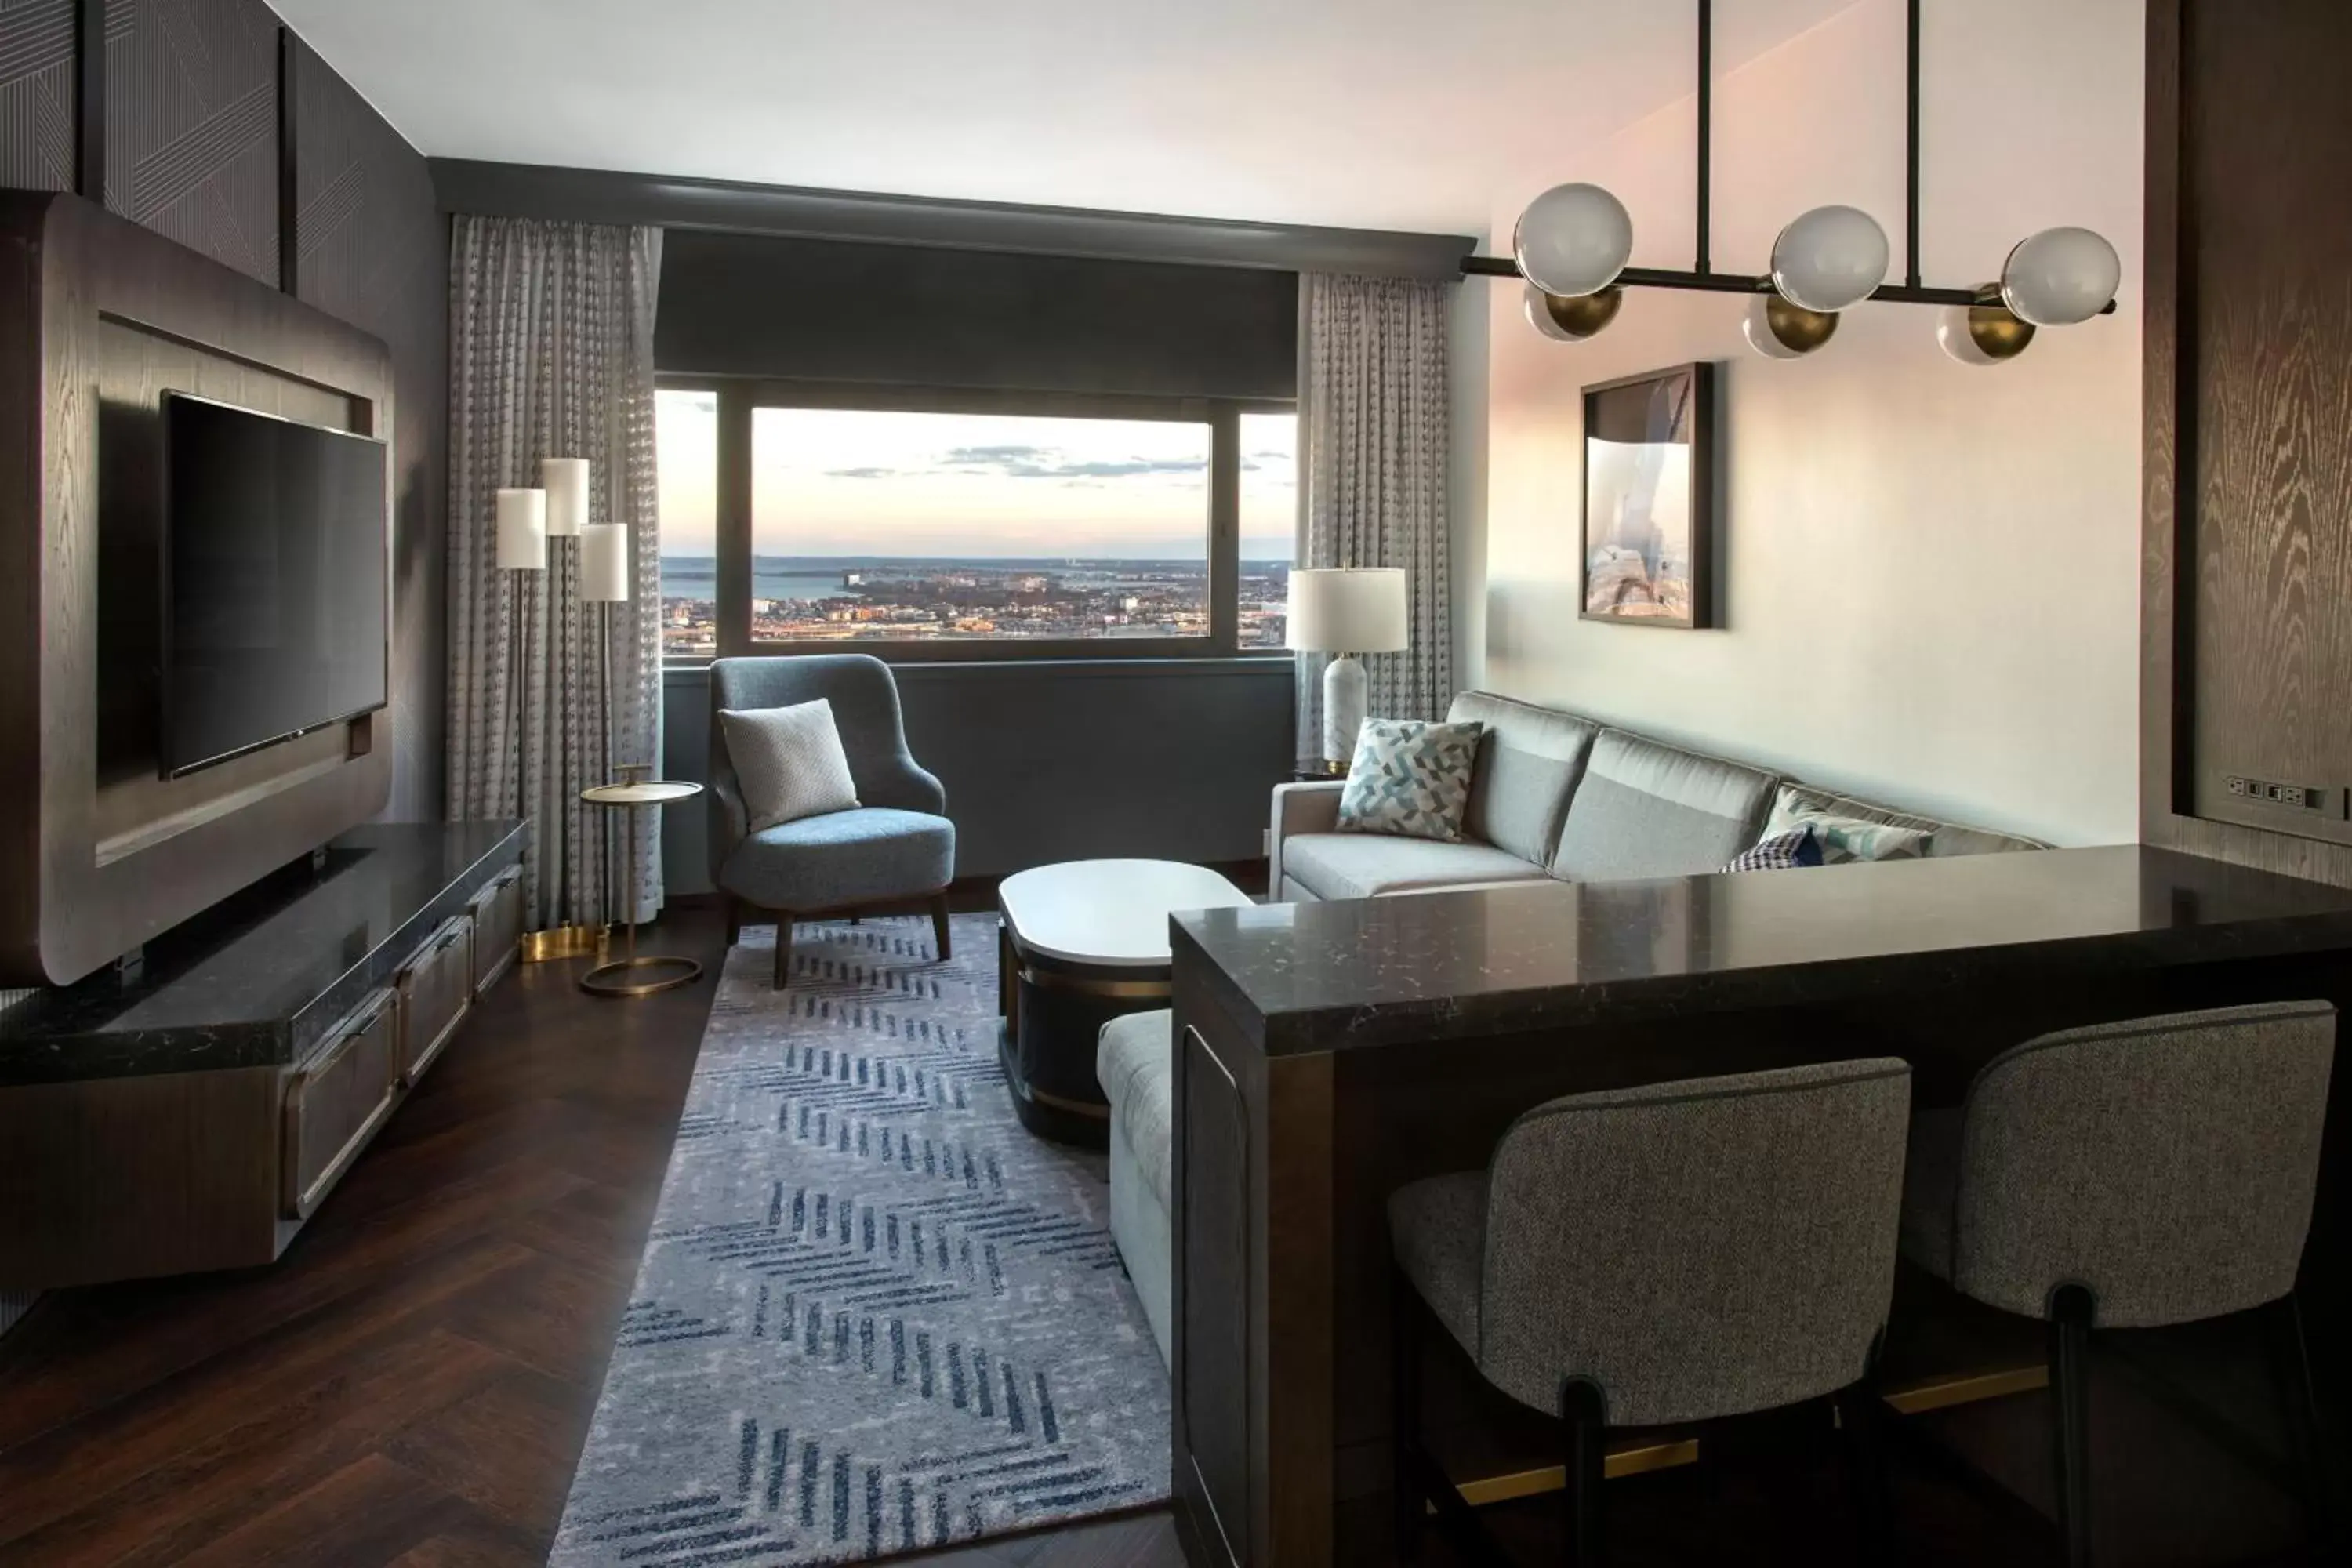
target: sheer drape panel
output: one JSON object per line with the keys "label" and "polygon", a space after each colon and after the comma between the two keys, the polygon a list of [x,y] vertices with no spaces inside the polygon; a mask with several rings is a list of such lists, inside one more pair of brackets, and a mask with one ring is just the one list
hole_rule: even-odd
{"label": "sheer drape panel", "polygon": [[[636,857],[641,920],[658,910],[662,889],[655,813],[632,831],[625,815],[583,806],[579,790],[614,778],[618,763],[660,761],[659,557],[654,423],[654,316],[662,245],[659,230],[461,216],[452,218],[448,814],[454,820],[526,816],[534,824],[525,856],[528,923],[535,929],[618,919],[629,854]],[[626,524],[635,555],[630,602],[582,604],[578,539],[550,538],[545,572],[499,571],[495,563],[495,491],[539,485],[541,458],[583,457],[591,462],[590,522]]]}
{"label": "sheer drape panel", "polygon": [[[1300,510],[1297,564],[1307,567],[1398,567],[1408,573],[1411,645],[1405,652],[1366,656],[1373,716],[1442,719],[1453,691],[1447,500],[1449,445],[1448,325],[1452,283],[1430,279],[1307,274],[1300,279],[1299,416]],[[1299,656],[1298,746],[1301,756],[1320,752],[1322,652]]]}

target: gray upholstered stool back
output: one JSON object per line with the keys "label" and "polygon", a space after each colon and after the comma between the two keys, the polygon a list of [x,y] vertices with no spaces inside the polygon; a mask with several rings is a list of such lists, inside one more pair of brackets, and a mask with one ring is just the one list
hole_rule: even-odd
{"label": "gray upholstered stool back", "polygon": [[1611,1425],[1642,1425],[1742,1414],[1824,1395],[1861,1378],[1887,1314],[1895,1268],[1911,1071],[1900,1059],[1870,1059],[1574,1096],[1527,1112],[1501,1138],[1487,1173],[1477,1361],[1490,1382],[1537,1408],[1556,1408],[1563,1381],[1579,1376],[1599,1384]]}
{"label": "gray upholstered stool back", "polygon": [[2309,1226],[2334,1049],[2335,1008],[2322,1001],[2181,1014],[2048,1034],[2011,1050],[1980,1070],[1968,1095],[1960,1137],[1949,1278],[1963,1293],[2018,1314],[2042,1316],[2056,1288],[2074,1283],[2092,1291],[2100,1326],[2146,1327],[2219,1317],[2276,1300],[2294,1288]]}

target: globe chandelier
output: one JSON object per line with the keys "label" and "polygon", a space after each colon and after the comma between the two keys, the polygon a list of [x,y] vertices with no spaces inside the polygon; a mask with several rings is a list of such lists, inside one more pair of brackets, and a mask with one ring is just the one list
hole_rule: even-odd
{"label": "globe chandelier", "polygon": [[1468,257],[1462,263],[1465,274],[1524,279],[1524,310],[1534,330],[1554,342],[1575,342],[1592,338],[1617,318],[1628,288],[1657,288],[1751,295],[1741,332],[1752,349],[1768,358],[1789,361],[1817,352],[1833,338],[1842,311],[1865,300],[1938,307],[1937,341],[1948,356],[1966,365],[2005,363],[2025,351],[2040,328],[2074,325],[2114,311],[2122,264],[2112,244],[2088,228],[2056,227],[2032,235],[2011,248],[1998,281],[1968,289],[1923,285],[1919,268],[1921,0],[1907,0],[1906,279],[1889,285],[1890,242],[1875,218],[1853,206],[1828,205],[1803,213],[1780,231],[1765,276],[1715,271],[1710,263],[1712,0],[1697,0],[1696,263],[1689,271],[1632,268],[1633,220],[1622,202],[1600,185],[1571,182],[1538,195],[1517,221],[1511,258]]}

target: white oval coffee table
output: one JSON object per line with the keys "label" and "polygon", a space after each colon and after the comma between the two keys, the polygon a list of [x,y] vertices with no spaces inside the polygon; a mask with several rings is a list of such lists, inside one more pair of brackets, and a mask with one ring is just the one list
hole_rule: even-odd
{"label": "white oval coffee table", "polygon": [[1254,901],[1223,877],[1200,866],[1152,859],[1101,859],[1055,864],[1014,874],[1000,884],[1001,1011],[1005,1018],[1001,1055],[1009,1090],[1023,1125],[1043,1136],[1100,1147],[1108,1143],[1108,1109],[1095,1073],[1096,1039],[1102,1025],[1116,1016],[1167,1006],[1171,985],[1170,915],[1181,911],[1249,906]]}

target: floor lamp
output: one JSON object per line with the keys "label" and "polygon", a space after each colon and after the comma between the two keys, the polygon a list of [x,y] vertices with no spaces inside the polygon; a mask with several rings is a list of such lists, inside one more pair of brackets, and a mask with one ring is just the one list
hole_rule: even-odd
{"label": "floor lamp", "polygon": [[[501,570],[544,573],[549,565],[549,539],[580,539],[588,525],[590,464],[586,458],[551,458],[540,461],[540,487],[499,489],[497,493],[497,562]],[[520,955],[527,962],[577,956],[600,951],[607,931],[601,924],[562,924],[524,933]],[[510,641],[512,710],[518,723],[527,710],[538,620],[524,602],[523,583],[518,579]],[[549,584],[551,600],[562,590],[563,576],[559,572]],[[554,874],[562,875],[560,858]]]}

